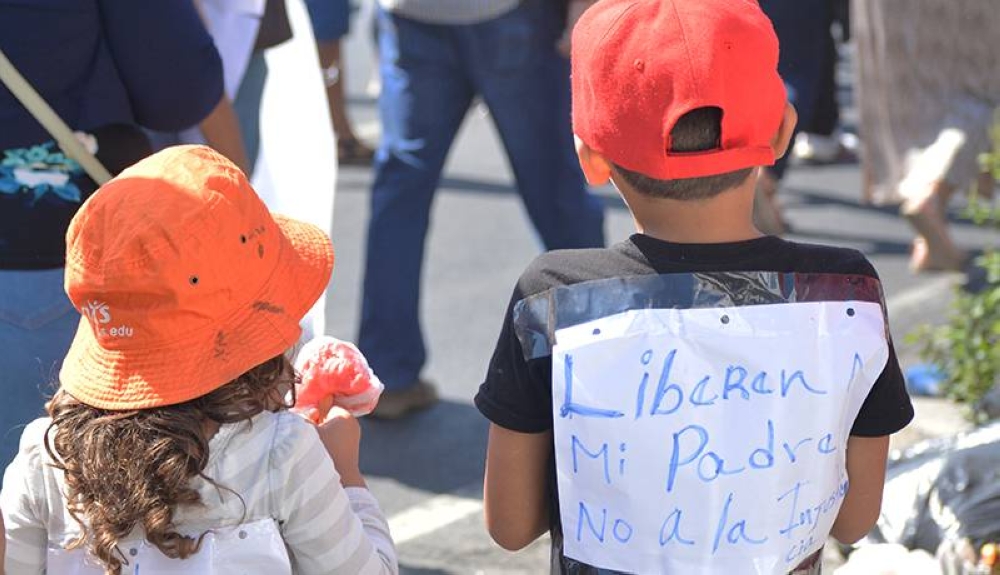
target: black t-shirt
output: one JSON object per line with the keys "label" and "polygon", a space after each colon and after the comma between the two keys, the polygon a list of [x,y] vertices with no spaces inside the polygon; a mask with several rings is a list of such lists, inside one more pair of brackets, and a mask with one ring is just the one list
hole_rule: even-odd
{"label": "black t-shirt", "polygon": [[[514,306],[523,299],[558,287],[609,278],[699,272],[758,272],[848,274],[878,278],[876,270],[863,254],[855,250],[790,242],[771,236],[739,242],[718,244],[680,244],[665,242],[637,233],[627,240],[606,249],[564,250],[541,254],[522,274],[514,290],[488,371],[475,399],[476,406],[491,422],[514,431],[537,434],[553,428],[551,379],[552,363],[550,354],[526,360],[512,322]],[[862,406],[851,430],[852,435],[871,437],[889,435],[905,427],[913,417],[913,411],[893,345],[890,340],[888,361]],[[555,572],[582,574],[598,572],[562,557],[554,461],[550,465],[550,512],[553,547],[553,567]]]}

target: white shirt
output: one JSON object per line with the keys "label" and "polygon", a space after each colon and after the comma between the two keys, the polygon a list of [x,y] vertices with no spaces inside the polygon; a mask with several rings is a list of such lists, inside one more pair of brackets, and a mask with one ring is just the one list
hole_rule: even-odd
{"label": "white shirt", "polygon": [[[253,523],[270,518],[276,522],[290,559],[292,573],[299,575],[325,575],[398,574],[397,558],[384,515],[368,489],[342,487],[337,472],[313,425],[290,412],[263,412],[247,422],[223,425],[209,443],[209,460],[204,473],[226,489],[220,489],[200,477],[191,479],[204,504],[175,509],[175,523],[180,533],[197,535],[207,530]],[[7,575],[39,575],[44,573],[48,548],[63,548],[80,534],[80,529],[66,509],[64,474],[47,464],[52,462],[42,442],[50,421],[45,417],[30,424],[22,436],[19,454],[5,472],[0,499],[6,530],[7,549],[4,567]],[[143,539],[138,531],[119,543],[125,549],[127,541]]]}

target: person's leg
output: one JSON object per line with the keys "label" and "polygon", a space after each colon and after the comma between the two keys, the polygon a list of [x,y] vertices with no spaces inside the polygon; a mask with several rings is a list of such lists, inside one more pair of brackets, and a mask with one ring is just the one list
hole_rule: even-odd
{"label": "person's leg", "polygon": [[815,105],[810,124],[798,126],[799,133],[791,151],[796,158],[809,163],[820,164],[856,160],[854,138],[850,139],[840,132],[840,114],[837,90],[836,71],[839,57],[835,37],[830,35],[828,43],[824,37],[827,48],[827,56],[824,60],[820,73]]}
{"label": "person's leg", "polygon": [[[786,85],[789,101],[795,106],[798,117],[797,130],[813,129],[823,87],[824,73],[828,71],[836,52],[832,35],[833,12],[829,0],[761,0],[760,4],[762,9],[772,21],[781,46],[779,71]],[[780,159],[770,171],[778,180],[782,178],[788,162]]]}
{"label": "person's leg", "polygon": [[[798,112],[798,128],[811,125],[815,114],[823,71],[830,54],[832,11],[828,0],[761,0],[760,6],[772,21],[781,46],[779,71],[785,82],[789,100]],[[788,166],[790,154],[786,154],[773,165],[763,171],[758,181],[757,196],[755,202],[755,217],[759,229],[763,232],[773,234],[783,234],[787,228],[777,202],[777,193]]]}
{"label": "person's leg", "polygon": [[393,394],[416,384],[425,361],[426,352],[419,322],[419,298],[422,261],[432,199],[449,148],[473,98],[472,88],[458,66],[450,29],[416,22],[378,10],[382,88],[379,103],[383,128],[383,136],[375,161],[363,289],[363,299],[358,345],[387,388],[377,415],[392,416]]}
{"label": "person's leg", "polygon": [[909,163],[909,169],[898,185],[898,192],[903,200],[899,211],[909,222],[916,232],[912,250],[911,267],[912,271],[962,270],[968,257],[952,240],[947,220],[948,204],[957,187],[948,180],[949,173],[961,162],[972,164],[973,168],[959,169],[960,173],[974,173],[975,152],[970,147],[967,134],[961,130],[952,128],[942,130],[935,141],[921,151],[919,157]]}
{"label": "person's leg", "polygon": [[75,333],[80,318],[63,291],[63,269],[38,271],[0,271],[0,351],[0,391],[4,398],[0,405],[0,469],[5,468],[16,454],[21,433],[25,425],[44,413],[44,404],[57,388],[59,368]]}
{"label": "person's leg", "polygon": [[832,136],[839,125],[840,119],[840,112],[837,97],[836,71],[838,58],[837,47],[832,35],[828,34],[823,37],[826,53],[821,66],[817,70],[818,77],[815,103],[810,124],[801,126],[800,130],[804,132],[826,136]]}
{"label": "person's leg", "polygon": [[588,190],[575,153],[571,124],[569,74],[569,61],[557,52],[557,44],[562,31],[562,20],[555,3],[548,0],[525,0],[517,9],[491,21],[461,28],[465,62],[491,112],[510,160],[528,214],[546,249],[597,247],[604,245],[603,222],[603,205]]}
{"label": "person's leg", "polygon": [[332,128],[337,139],[338,159],[342,165],[370,165],[375,151],[358,139],[347,114],[345,91],[345,62],[341,55],[342,39],[349,33],[350,7],[348,0],[306,0],[316,41],[320,64],[323,70]]}
{"label": "person's leg", "polygon": [[910,267],[914,272],[952,270],[960,270],[964,268],[968,256],[954,243],[948,228],[947,215],[948,202],[954,191],[954,187],[941,180],[928,184],[926,195],[919,199],[915,198],[905,201],[901,207],[901,212],[915,230],[917,236],[913,239]]}

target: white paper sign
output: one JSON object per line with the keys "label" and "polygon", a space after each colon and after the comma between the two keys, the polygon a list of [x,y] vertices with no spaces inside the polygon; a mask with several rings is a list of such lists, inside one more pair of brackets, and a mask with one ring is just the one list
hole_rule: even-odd
{"label": "white paper sign", "polygon": [[889,358],[883,312],[879,304],[864,302],[812,302],[740,307],[680,310],[637,310],[557,331],[553,355],[554,438],[565,555],[589,565],[631,573],[700,575],[783,575],[823,545],[848,487],[845,466],[845,444],[858,411]]}

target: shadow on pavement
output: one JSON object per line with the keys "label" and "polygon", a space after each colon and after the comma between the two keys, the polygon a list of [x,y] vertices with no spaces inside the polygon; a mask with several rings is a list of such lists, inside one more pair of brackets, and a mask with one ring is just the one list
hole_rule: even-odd
{"label": "shadow on pavement", "polygon": [[790,234],[792,240],[826,244],[864,243],[867,247],[863,250],[868,256],[887,255],[909,255],[911,247],[910,243],[894,241],[884,238],[874,238],[856,234],[846,233],[836,233],[828,231],[812,231],[796,225],[793,219],[792,223],[793,227]]}
{"label": "shadow on pavement", "polygon": [[459,488],[482,482],[488,422],[472,405],[443,400],[432,408],[395,421],[388,421],[362,418],[363,438],[361,460],[361,468],[366,475],[391,478],[408,486],[433,493],[450,493]]}
{"label": "shadow on pavement", "polygon": [[[780,190],[779,195],[788,198],[795,198],[803,205],[812,206],[830,205],[895,217],[902,218],[899,212],[899,206],[894,204],[878,205],[861,203],[860,196],[857,201],[843,197],[843,195],[833,191],[810,189],[805,189],[797,187],[785,187]],[[960,211],[953,208],[948,211],[948,221],[953,224],[974,226],[970,219],[962,215]]]}

